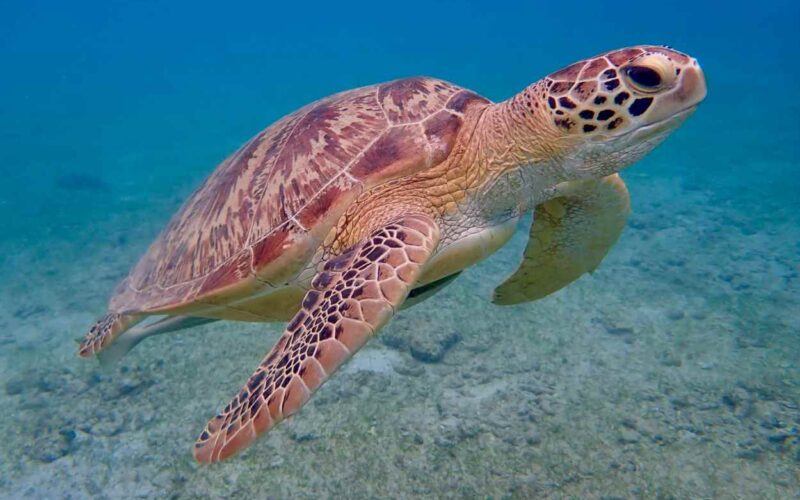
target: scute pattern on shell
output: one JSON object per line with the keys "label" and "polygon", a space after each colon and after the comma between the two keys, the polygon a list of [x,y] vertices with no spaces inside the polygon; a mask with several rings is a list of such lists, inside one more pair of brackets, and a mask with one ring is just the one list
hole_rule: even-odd
{"label": "scute pattern on shell", "polygon": [[484,98],[446,82],[429,78],[415,77],[348,91],[315,102],[280,120],[257,135],[224,161],[183,206],[124,281],[119,285],[111,302],[111,310],[140,311],[154,310],[187,303],[252,275],[298,243],[301,234],[315,227],[338,199],[393,178],[408,175],[441,162],[451,150],[467,106],[473,103],[489,103]]}

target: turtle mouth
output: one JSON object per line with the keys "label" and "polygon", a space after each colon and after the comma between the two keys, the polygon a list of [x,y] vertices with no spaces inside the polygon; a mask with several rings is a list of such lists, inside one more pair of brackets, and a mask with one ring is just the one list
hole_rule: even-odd
{"label": "turtle mouth", "polygon": [[628,132],[622,136],[632,134],[636,137],[646,138],[666,130],[670,130],[676,128],[697,110],[697,105],[695,104],[674,113],[656,121],[642,126]]}
{"label": "turtle mouth", "polygon": [[662,133],[673,130],[682,124],[696,110],[698,105],[694,104],[673,113],[656,121],[646,124],[618,135],[612,136],[601,134],[593,138],[599,142],[607,140],[630,142],[629,141],[645,140]]}

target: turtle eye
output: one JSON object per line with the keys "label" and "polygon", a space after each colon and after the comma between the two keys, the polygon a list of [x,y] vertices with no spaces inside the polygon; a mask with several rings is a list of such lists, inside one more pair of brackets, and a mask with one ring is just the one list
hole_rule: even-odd
{"label": "turtle eye", "polygon": [[662,85],[662,79],[658,71],[646,66],[631,65],[624,69],[625,74],[633,85],[643,92],[653,92],[659,90]]}

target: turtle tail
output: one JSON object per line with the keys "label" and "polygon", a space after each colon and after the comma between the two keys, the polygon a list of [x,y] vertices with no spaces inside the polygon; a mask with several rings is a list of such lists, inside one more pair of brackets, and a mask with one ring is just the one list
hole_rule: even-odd
{"label": "turtle tail", "polygon": [[116,313],[107,313],[93,325],[80,345],[79,350],[80,357],[88,357],[101,351],[109,345],[122,333],[143,319],[141,316]]}

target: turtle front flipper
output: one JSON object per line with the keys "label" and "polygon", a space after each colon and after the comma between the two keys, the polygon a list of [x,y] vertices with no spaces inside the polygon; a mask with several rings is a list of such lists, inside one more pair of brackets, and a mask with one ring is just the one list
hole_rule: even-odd
{"label": "turtle front flipper", "polygon": [[391,317],[406,298],[438,243],[439,229],[430,217],[422,215],[406,215],[375,231],[341,255],[329,260],[312,281],[312,286],[305,296],[301,308],[288,325],[284,333],[242,389],[224,409],[208,423],[195,445],[194,454],[198,462],[209,463],[223,460],[245,447],[280,421],[298,411],[320,385],[375,334]]}
{"label": "turtle front flipper", "polygon": [[558,186],[558,195],[536,207],[528,243],[525,249],[522,262],[516,271],[494,290],[492,302],[501,305],[509,305],[540,299],[564,287],[587,272],[594,271],[620,236],[630,211],[629,195],[626,187],[619,175],[615,174],[598,180],[591,179],[568,182]]}

